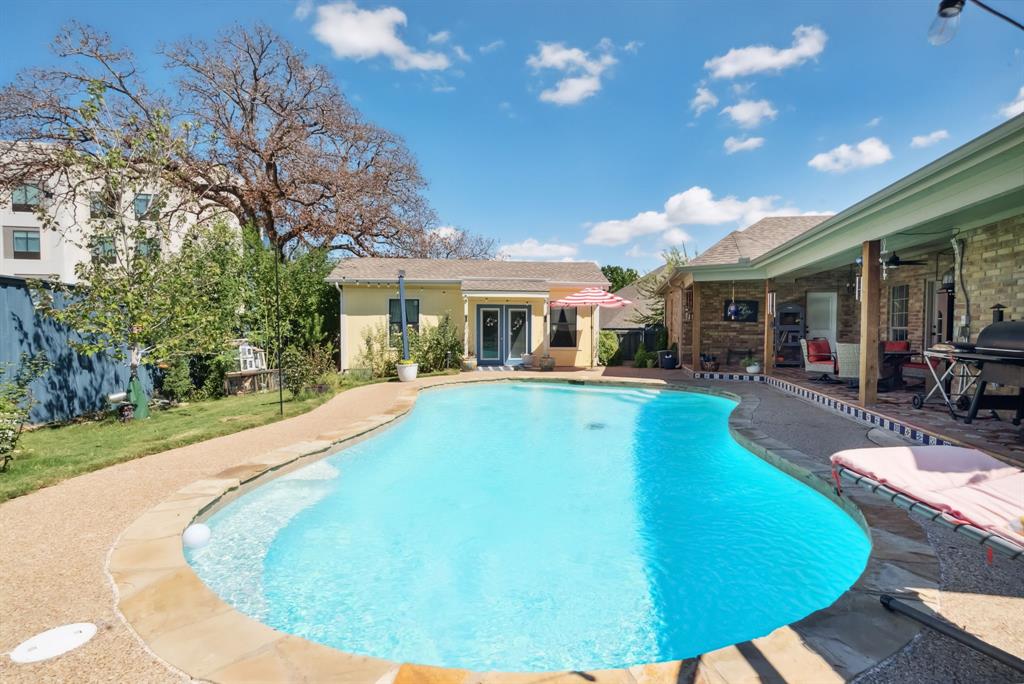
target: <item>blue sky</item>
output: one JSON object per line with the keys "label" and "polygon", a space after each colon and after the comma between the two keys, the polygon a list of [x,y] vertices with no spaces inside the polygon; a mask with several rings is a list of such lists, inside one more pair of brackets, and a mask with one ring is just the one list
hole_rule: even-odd
{"label": "blue sky", "polygon": [[[187,36],[206,37],[232,22],[265,21],[330,69],[349,98],[370,119],[401,134],[419,160],[441,223],[493,236],[512,258],[573,258],[652,268],[664,247],[681,242],[701,251],[727,233],[769,213],[838,211],[1024,110],[1024,33],[968,5],[955,40],[938,48],[925,41],[937,0],[855,2],[548,3],[442,2],[6,2],[0,10],[0,23],[8,27],[0,58],[0,83],[22,68],[51,61],[46,45],[64,21],[75,18],[111,33],[115,42],[133,49],[155,83],[164,80],[154,46]],[[1020,3],[992,2],[1021,19]]]}

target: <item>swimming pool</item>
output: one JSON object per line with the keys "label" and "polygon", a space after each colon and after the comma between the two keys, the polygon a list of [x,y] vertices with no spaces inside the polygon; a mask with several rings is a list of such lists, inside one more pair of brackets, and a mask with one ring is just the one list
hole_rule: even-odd
{"label": "swimming pool", "polygon": [[727,424],[734,402],[720,397],[684,392],[514,382],[482,384],[425,392],[405,420],[365,441],[267,483],[230,502],[207,521],[214,533],[210,545],[187,554],[198,575],[233,607],[277,629],[350,652],[401,661],[480,670],[528,671],[608,668],[687,657],[765,634],[832,603],[858,578],[871,548],[862,529],[832,502],[743,449],[729,436]]}

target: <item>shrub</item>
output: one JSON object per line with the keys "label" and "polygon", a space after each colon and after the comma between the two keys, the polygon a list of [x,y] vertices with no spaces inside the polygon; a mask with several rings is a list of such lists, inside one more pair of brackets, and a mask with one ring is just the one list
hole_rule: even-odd
{"label": "shrub", "polygon": [[634,367],[641,368],[647,367],[647,363],[649,356],[649,354],[642,343],[638,347],[634,355]]}
{"label": "shrub", "polygon": [[289,346],[282,355],[282,362],[285,388],[289,390],[293,396],[300,396],[319,384],[330,385],[329,375],[333,375],[334,364],[333,357],[333,347],[329,344],[313,346],[307,350],[303,350],[295,346]]}
{"label": "shrub", "polygon": [[372,377],[379,378],[397,375],[395,364],[400,359],[401,352],[390,345],[387,327],[383,323],[379,325],[365,328],[362,333],[363,349],[358,356],[357,363],[364,368],[368,369]]}
{"label": "shrub", "polygon": [[162,380],[161,393],[167,398],[174,401],[183,401],[191,397],[195,389],[192,381],[189,360],[186,356],[176,359],[164,375]]}
{"label": "shrub", "polygon": [[608,366],[613,364],[613,361],[619,350],[619,343],[618,336],[614,332],[607,330],[602,330],[599,335],[598,356],[600,365]]}
{"label": "shrub", "polygon": [[436,326],[425,326],[417,333],[412,333],[410,340],[410,354],[412,358],[419,366],[418,372],[428,373],[439,371],[449,367],[459,367],[462,360],[462,341],[455,326],[451,321],[447,313]]}
{"label": "shrub", "polygon": [[647,368],[657,368],[657,358],[652,356],[648,356],[647,361],[647,365],[646,363]]}
{"label": "shrub", "polygon": [[3,379],[7,367],[0,368],[0,472],[6,471],[9,463],[13,458],[24,424],[28,421],[31,410],[36,402],[29,387],[31,383],[44,374],[51,366],[44,351],[33,355],[22,352],[17,369],[11,379]]}

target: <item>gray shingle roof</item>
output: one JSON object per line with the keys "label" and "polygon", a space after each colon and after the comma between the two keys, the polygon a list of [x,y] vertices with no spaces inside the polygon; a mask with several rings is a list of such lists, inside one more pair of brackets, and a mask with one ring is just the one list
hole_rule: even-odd
{"label": "gray shingle roof", "polygon": [[548,281],[524,279],[520,280],[512,279],[463,279],[461,290],[468,292],[486,292],[507,291],[530,292],[546,292],[550,289]]}
{"label": "gray shingle roof", "polygon": [[805,216],[781,216],[764,218],[743,230],[733,231],[690,262],[685,266],[725,265],[739,263],[741,259],[752,260],[797,237],[827,219],[831,215],[809,215]]}
{"label": "gray shingle roof", "polygon": [[488,280],[493,282],[502,281],[515,289],[523,289],[518,285],[514,285],[513,281],[539,281],[546,284],[559,283],[574,285],[608,286],[608,281],[594,262],[563,262],[437,259],[416,259],[368,257],[343,259],[334,267],[327,281],[351,282],[356,281],[397,281],[398,270],[404,270],[407,282],[428,281],[456,282]]}

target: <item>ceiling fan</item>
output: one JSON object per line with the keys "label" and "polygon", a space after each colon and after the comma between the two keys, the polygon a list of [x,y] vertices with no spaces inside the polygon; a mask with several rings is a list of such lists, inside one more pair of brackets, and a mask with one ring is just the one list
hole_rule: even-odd
{"label": "ceiling fan", "polygon": [[897,268],[901,266],[920,265],[925,265],[929,262],[922,260],[915,260],[901,259],[894,251],[888,258],[882,261],[882,264],[887,268]]}

